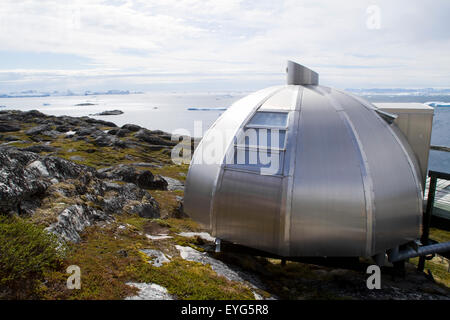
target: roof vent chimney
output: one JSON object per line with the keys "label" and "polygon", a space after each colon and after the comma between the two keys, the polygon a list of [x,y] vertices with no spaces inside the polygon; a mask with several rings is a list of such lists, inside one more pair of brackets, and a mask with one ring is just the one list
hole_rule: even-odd
{"label": "roof vent chimney", "polygon": [[288,61],[287,66],[287,85],[318,85],[319,81],[319,75],[315,72],[306,67],[292,61]]}

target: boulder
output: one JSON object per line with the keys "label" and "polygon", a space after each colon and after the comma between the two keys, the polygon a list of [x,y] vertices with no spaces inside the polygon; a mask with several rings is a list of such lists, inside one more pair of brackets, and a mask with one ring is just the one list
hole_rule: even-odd
{"label": "boulder", "polygon": [[73,205],[64,210],[59,214],[57,222],[49,226],[46,230],[55,234],[69,242],[79,242],[81,239],[80,234],[86,227],[91,225],[98,221],[108,220],[110,217],[103,212],[84,205]]}
{"label": "boulder", "polygon": [[112,180],[117,180],[132,183],[137,185],[141,188],[145,189],[160,190],[167,190],[168,184],[166,180],[158,175],[154,175],[148,170],[142,172],[138,172],[134,167],[122,164],[116,166],[107,168],[101,169],[97,171],[97,176],[100,178]]}
{"label": "boulder", "polygon": [[1,124],[0,122],[0,132],[16,132],[21,130],[20,127],[15,126],[6,124]]}
{"label": "boulder", "polygon": [[99,177],[104,178],[106,178],[112,180],[118,180],[127,182],[131,183],[135,183],[137,181],[138,173],[137,173],[135,168],[125,165],[121,164],[116,166],[98,170],[97,172]]}
{"label": "boulder", "polygon": [[32,136],[40,134],[45,131],[49,131],[51,130],[51,126],[47,124],[42,124],[44,125],[39,125],[32,128],[24,132],[28,135],[31,136]]}
{"label": "boulder", "polygon": [[101,116],[116,115],[120,115],[124,113],[123,111],[119,110],[112,110],[108,111],[104,111],[93,115],[96,116]]}
{"label": "boulder", "polygon": [[158,136],[154,134],[149,130],[145,129],[141,129],[136,133],[135,137],[140,140],[148,143],[153,145],[164,146],[174,146],[176,145],[173,141],[165,140]]}
{"label": "boulder", "polygon": [[122,129],[124,128],[121,129],[116,132],[116,136],[119,137],[124,137],[128,135],[131,131],[126,129]]}
{"label": "boulder", "polygon": [[48,145],[34,145],[28,147],[19,149],[19,150],[36,153],[47,152],[53,152],[57,150],[56,148]]}
{"label": "boulder", "polygon": [[122,129],[124,129],[132,132],[136,132],[140,130],[141,128],[140,126],[132,124],[126,124],[122,126]]}

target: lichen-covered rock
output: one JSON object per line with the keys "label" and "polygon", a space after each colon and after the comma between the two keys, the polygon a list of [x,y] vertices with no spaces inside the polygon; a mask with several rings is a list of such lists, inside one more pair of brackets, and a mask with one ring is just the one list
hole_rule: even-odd
{"label": "lichen-covered rock", "polygon": [[78,242],[81,240],[80,233],[87,227],[99,221],[104,221],[112,217],[101,211],[96,210],[87,206],[73,205],[61,212],[61,213],[58,217],[58,221],[47,228],[46,230],[55,234],[59,236],[65,240],[71,242]]}
{"label": "lichen-covered rock", "polygon": [[136,132],[140,130],[141,128],[140,126],[132,124],[126,124],[122,126],[122,129],[127,130],[132,132]]}
{"label": "lichen-covered rock", "polygon": [[177,144],[169,140],[161,138],[160,136],[149,130],[145,129],[140,129],[135,135],[135,137],[142,141],[146,142],[153,145],[162,146],[174,146]]}
{"label": "lichen-covered rock", "polygon": [[[41,206],[43,199],[53,199],[58,197],[64,197],[66,202],[73,205],[63,207],[57,211],[57,221],[50,226],[48,230],[58,235],[64,240],[77,242],[80,238],[79,234],[82,230],[98,221],[108,220],[112,214],[121,214],[122,212],[135,213],[143,217],[156,218],[160,216],[160,210],[159,205],[149,193],[132,183],[121,185],[99,179],[95,169],[60,158],[48,156],[40,156],[34,153],[23,151],[13,148],[0,148],[0,209],[2,213],[14,213],[32,215]],[[54,211],[60,208],[55,205]]]}
{"label": "lichen-covered rock", "polygon": [[135,287],[139,289],[139,295],[126,298],[126,300],[173,300],[174,298],[168,293],[167,289],[159,285],[152,283],[134,283],[130,282],[126,284]]}
{"label": "lichen-covered rock", "polygon": [[25,134],[32,136],[40,134],[45,131],[47,131],[51,130],[51,126],[47,124],[43,124],[32,128],[26,131],[25,130]]}
{"label": "lichen-covered rock", "polygon": [[51,146],[45,145],[35,145],[23,148],[22,148],[19,150],[26,151],[27,151],[35,153],[48,152],[52,152],[56,151],[56,148]]}
{"label": "lichen-covered rock", "polygon": [[133,183],[139,186],[140,188],[158,190],[167,190],[168,183],[165,179],[157,175],[153,175],[150,171],[147,170],[142,172],[138,172],[134,167],[126,165],[121,164],[116,166],[107,168],[101,169],[97,171],[97,177],[104,178],[112,180],[118,180],[126,182]]}
{"label": "lichen-covered rock", "polygon": [[164,176],[161,177],[167,182],[167,190],[172,191],[183,191],[184,189],[184,184],[180,181],[176,179]]}
{"label": "lichen-covered rock", "polygon": [[102,206],[106,212],[113,214],[118,214],[124,211],[128,213],[135,213],[142,217],[151,218],[156,218],[160,217],[160,207],[156,200],[146,191],[141,189],[134,184],[130,183],[122,186],[114,183],[107,183],[105,186],[107,191],[113,191],[110,197],[105,198]]}
{"label": "lichen-covered rock", "polygon": [[107,168],[101,169],[97,171],[99,177],[104,178],[106,178],[112,180],[118,180],[131,183],[135,183],[137,179],[138,175],[138,174],[135,168],[125,165],[121,164],[116,166]]}
{"label": "lichen-covered rock", "polygon": [[[21,208],[21,203],[27,201],[34,201],[32,199],[44,194],[46,190],[51,184],[50,180],[42,178],[42,173],[48,174],[44,165],[40,165],[35,161],[39,158],[36,154],[28,152],[22,152],[15,150],[0,150],[0,210],[6,213],[22,213]],[[35,163],[34,165],[28,165]]]}
{"label": "lichen-covered rock", "polygon": [[13,132],[20,131],[20,127],[7,124],[1,123],[0,124],[0,132]]}
{"label": "lichen-covered rock", "polygon": [[137,183],[141,188],[150,189],[167,190],[167,188],[168,184],[166,180],[159,176],[154,176],[151,172],[147,170],[139,174],[137,178]]}
{"label": "lichen-covered rock", "polygon": [[144,250],[140,250],[140,252],[146,255],[149,259],[148,263],[149,263],[156,267],[160,267],[165,263],[169,263],[170,259],[162,252],[158,250],[148,249],[142,249]]}

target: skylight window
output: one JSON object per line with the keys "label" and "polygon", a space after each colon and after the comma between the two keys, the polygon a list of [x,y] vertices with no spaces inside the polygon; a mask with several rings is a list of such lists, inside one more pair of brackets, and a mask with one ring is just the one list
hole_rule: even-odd
{"label": "skylight window", "polygon": [[249,122],[246,127],[254,127],[261,126],[265,127],[284,128],[287,126],[288,113],[276,112],[257,112]]}

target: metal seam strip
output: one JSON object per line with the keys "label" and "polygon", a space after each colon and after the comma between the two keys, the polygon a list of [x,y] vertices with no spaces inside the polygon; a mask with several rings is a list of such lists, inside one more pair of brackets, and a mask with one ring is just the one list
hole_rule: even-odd
{"label": "metal seam strip", "polygon": [[359,155],[361,173],[363,184],[365,200],[366,212],[366,256],[373,256],[375,248],[374,247],[374,233],[375,225],[374,212],[375,206],[374,201],[373,182],[371,178],[369,166],[366,154],[365,153],[362,144],[354,126],[345,111],[338,112],[348,129],[353,143]]}
{"label": "metal seam strip", "polygon": [[375,210],[373,184],[371,177],[367,156],[355,127],[345,111],[338,101],[331,97],[327,92],[320,91],[325,95],[344,123],[348,130],[351,139],[356,151],[360,165],[360,169],[364,192],[366,216],[366,247],[365,252],[367,257],[372,256],[374,253],[375,247],[374,237],[375,221]]}
{"label": "metal seam strip", "polygon": [[[412,160],[409,155],[402,143],[389,124],[388,124],[383,120],[381,118],[377,117],[382,124],[385,125],[400,147],[409,165],[409,168],[412,174],[417,187],[418,199],[417,203],[419,212],[423,211],[422,205],[423,201],[423,192],[422,183],[419,178],[415,170],[415,167]],[[362,99],[351,94],[349,94],[350,97],[357,101],[361,103],[367,108],[373,111],[373,109],[367,102]],[[421,231],[421,221],[419,221],[419,234]]]}
{"label": "metal seam strip", "polygon": [[284,220],[283,241],[284,239],[284,253],[289,256],[290,252],[291,223],[292,213],[292,203],[294,187],[294,179],[293,179],[296,166],[296,159],[297,141],[299,141],[299,130],[300,112],[301,106],[303,99],[304,88],[302,86],[298,86],[298,92],[295,110],[291,112],[293,112],[294,117],[292,127],[295,130],[292,130],[290,143],[291,143],[289,172],[287,176],[288,181],[287,184],[286,200]]}

